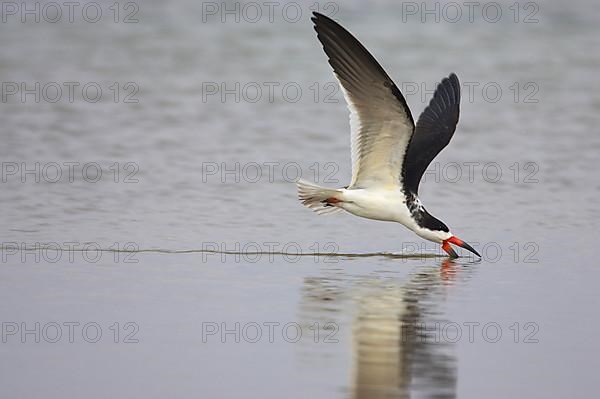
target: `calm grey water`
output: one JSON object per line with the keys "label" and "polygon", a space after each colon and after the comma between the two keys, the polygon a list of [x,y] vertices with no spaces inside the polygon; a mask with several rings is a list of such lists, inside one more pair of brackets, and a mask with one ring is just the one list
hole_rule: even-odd
{"label": "calm grey water", "polygon": [[[439,23],[418,4],[386,1],[274,4],[271,23],[268,6],[258,3],[236,5],[231,2],[145,1],[123,3],[98,2],[103,17],[93,24],[94,9],[75,8],[72,23],[65,5],[61,21],[50,23],[56,12],[40,2],[40,23],[3,9],[0,52],[2,181],[0,191],[2,262],[0,266],[0,381],[4,397],[133,397],[280,398],[486,397],[585,398],[597,395],[598,344],[597,241],[599,179],[597,175],[600,47],[598,3],[591,1],[520,3],[500,2],[501,18],[493,24],[495,9],[475,7],[472,22],[467,7],[458,2],[462,16],[438,3]],[[446,260],[437,246],[422,241],[401,226],[344,216],[320,217],[298,204],[293,181],[299,176],[330,186],[346,185],[350,177],[348,112],[310,24],[309,13],[317,6],[357,34],[404,91],[415,118],[426,105],[438,80],[454,71],[464,84],[460,124],[451,145],[433,163],[420,190],[427,208],[483,254],[483,259]]]}

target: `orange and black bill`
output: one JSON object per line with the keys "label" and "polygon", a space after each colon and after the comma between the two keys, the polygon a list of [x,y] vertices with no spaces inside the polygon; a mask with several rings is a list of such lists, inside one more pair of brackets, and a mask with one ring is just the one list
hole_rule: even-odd
{"label": "orange and black bill", "polygon": [[454,244],[467,250],[471,252],[481,258],[481,255],[471,246],[469,244],[454,236],[453,236],[448,239],[443,241],[442,248],[452,258],[459,258],[458,254],[454,251],[450,244]]}

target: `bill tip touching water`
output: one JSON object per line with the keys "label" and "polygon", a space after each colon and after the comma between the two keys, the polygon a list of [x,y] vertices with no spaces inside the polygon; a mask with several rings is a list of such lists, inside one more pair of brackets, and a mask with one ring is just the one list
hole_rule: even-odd
{"label": "bill tip touching water", "polygon": [[460,95],[460,82],[453,72],[438,85],[430,102],[415,124],[413,117],[404,97],[396,85],[377,61],[355,37],[336,22],[320,13],[314,12],[312,20],[319,39],[341,88],[350,112],[352,175],[351,183],[345,188],[332,189],[323,187],[301,180],[297,182],[299,198],[304,205],[320,214],[333,214],[343,210],[357,216],[375,220],[397,222],[416,233],[419,237],[441,244],[443,250],[452,258],[459,257],[450,244],[461,247],[481,257],[473,247],[452,234],[447,226],[428,212],[419,200],[418,190],[422,175],[435,157],[450,142],[459,119]]}

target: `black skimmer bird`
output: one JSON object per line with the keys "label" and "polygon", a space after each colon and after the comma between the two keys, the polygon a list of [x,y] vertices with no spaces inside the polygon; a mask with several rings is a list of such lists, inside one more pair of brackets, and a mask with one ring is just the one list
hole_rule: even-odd
{"label": "black skimmer bird", "polygon": [[450,244],[455,244],[481,257],[470,245],[453,235],[445,224],[427,212],[418,197],[418,190],[421,177],[433,159],[449,142],[455,131],[459,117],[460,85],[457,77],[453,72],[437,86],[432,99],[415,124],[409,108],[400,90],[376,60],[354,36],[333,20],[315,11],[313,20],[317,34],[341,87],[350,112],[352,173],[350,186],[338,189],[324,188],[302,180],[298,181],[298,195],[304,205],[321,214],[333,213],[344,210],[354,215],[375,220],[398,222],[425,239],[441,244],[443,249],[453,258],[458,256]]}

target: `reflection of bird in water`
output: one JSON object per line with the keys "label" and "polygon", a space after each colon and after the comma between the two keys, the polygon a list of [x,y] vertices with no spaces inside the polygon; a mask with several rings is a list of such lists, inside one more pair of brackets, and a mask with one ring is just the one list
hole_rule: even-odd
{"label": "reflection of bird in water", "polygon": [[456,379],[454,357],[447,353],[448,345],[437,341],[427,333],[439,320],[432,319],[433,313],[431,297],[444,294],[444,282],[451,280],[456,269],[451,261],[447,260],[442,263],[442,268],[434,268],[414,275],[408,284],[401,286],[376,282],[359,300],[358,309],[354,330],[355,364],[354,399],[398,398],[409,397],[411,391],[422,392],[428,397],[455,397]]}
{"label": "reflection of bird in water", "polygon": [[403,299],[404,290],[400,287],[377,281],[373,281],[366,289],[367,293],[359,298],[358,311],[353,330],[354,360],[354,398],[380,398],[403,397],[407,390],[407,386],[410,381],[410,363],[406,361],[410,354],[403,348],[402,339],[403,331],[399,315],[405,313],[407,306]]}
{"label": "reflection of bird in water", "polygon": [[425,397],[454,398],[456,388],[456,362],[451,350],[453,344],[434,339],[432,327],[444,322],[436,317],[436,304],[443,302],[447,287],[457,275],[456,265],[447,258],[440,266],[431,267],[412,275],[409,282],[403,284],[395,279],[372,277],[353,278],[351,286],[332,288],[332,278],[321,282],[316,278],[309,279],[304,304],[314,309],[320,305],[314,302],[321,297],[328,297],[327,309],[338,299],[352,297],[356,303],[356,314],[352,323],[353,349],[353,381],[351,385],[352,399],[405,398],[416,392]]}

